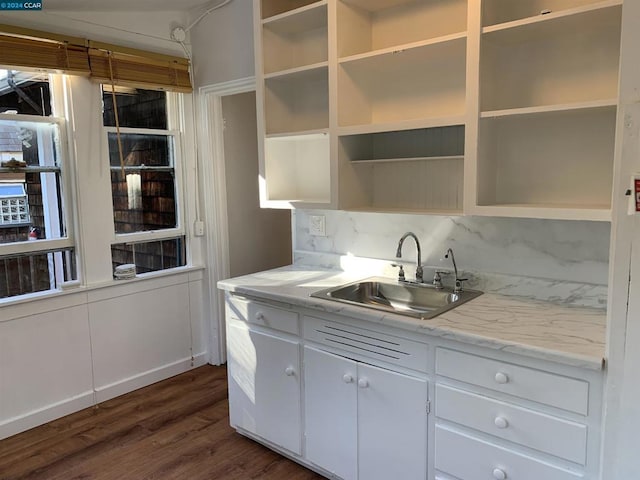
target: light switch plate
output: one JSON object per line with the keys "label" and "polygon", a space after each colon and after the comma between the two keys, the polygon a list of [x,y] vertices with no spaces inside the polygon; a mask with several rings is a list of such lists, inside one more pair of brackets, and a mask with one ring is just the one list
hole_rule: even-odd
{"label": "light switch plate", "polygon": [[319,236],[326,236],[326,224],[324,215],[309,215],[309,231],[310,235]]}

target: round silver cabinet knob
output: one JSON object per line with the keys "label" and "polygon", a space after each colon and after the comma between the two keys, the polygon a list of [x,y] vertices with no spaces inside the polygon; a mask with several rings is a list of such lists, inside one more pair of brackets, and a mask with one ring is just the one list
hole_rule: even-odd
{"label": "round silver cabinet knob", "polygon": [[495,418],[494,423],[496,427],[500,429],[504,429],[508,427],[509,423],[507,419],[503,417],[499,416]]}
{"label": "round silver cabinet knob", "polygon": [[493,470],[493,477],[497,480],[505,480],[507,479],[507,475],[505,471],[501,469],[497,468]]}
{"label": "round silver cabinet knob", "polygon": [[285,374],[288,376],[294,376],[295,374],[295,369],[292,367],[290,366],[285,369]]}
{"label": "round silver cabinet knob", "polygon": [[264,314],[261,312],[257,312],[255,315],[255,319],[260,321],[264,320]]}
{"label": "round silver cabinet knob", "polygon": [[505,384],[509,382],[509,378],[508,375],[502,372],[497,372],[499,373],[496,373],[494,378],[497,384]]}
{"label": "round silver cabinet knob", "polygon": [[343,377],[343,381],[346,383],[352,383],[354,380],[353,376],[349,374],[345,374]]}
{"label": "round silver cabinet knob", "polygon": [[358,383],[359,388],[367,388],[369,387],[369,383],[368,380],[364,379],[360,379],[359,378]]}

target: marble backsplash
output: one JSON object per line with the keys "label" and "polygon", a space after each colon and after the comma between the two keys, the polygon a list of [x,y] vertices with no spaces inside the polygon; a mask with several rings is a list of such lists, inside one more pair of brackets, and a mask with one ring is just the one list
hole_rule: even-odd
{"label": "marble backsplash", "polygon": [[[451,262],[443,258],[448,247],[454,250],[459,271],[470,278],[469,287],[489,292],[579,306],[606,308],[610,225],[604,222],[570,221],[489,217],[458,217],[309,210],[295,210],[293,214],[294,240],[294,260],[297,265],[303,265],[361,271],[363,276],[380,274],[394,276],[396,271],[390,264],[397,261],[395,254],[399,238],[409,230],[418,236],[422,249],[422,262],[425,268],[425,279],[430,279],[435,269],[452,270]],[[414,241],[409,238],[404,242],[402,262],[406,264],[407,278],[412,278],[415,272],[416,252]],[[309,215],[324,215],[326,224],[326,236],[316,236],[309,233]]]}

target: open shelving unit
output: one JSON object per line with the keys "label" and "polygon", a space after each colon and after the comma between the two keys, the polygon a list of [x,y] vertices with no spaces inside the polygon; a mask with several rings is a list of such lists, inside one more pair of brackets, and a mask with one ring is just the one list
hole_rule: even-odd
{"label": "open shelving unit", "polygon": [[467,212],[480,215],[599,220],[610,220],[617,99],[621,21],[621,1],[550,0],[526,2],[505,2],[501,0],[488,0],[483,3],[483,25],[480,42],[480,99],[474,204]]}
{"label": "open shelving unit", "polygon": [[254,0],[256,33],[259,126],[263,142],[261,173],[264,182],[262,206],[351,209],[355,210],[599,220],[610,220],[613,163],[617,109],[622,0],[308,0]]}

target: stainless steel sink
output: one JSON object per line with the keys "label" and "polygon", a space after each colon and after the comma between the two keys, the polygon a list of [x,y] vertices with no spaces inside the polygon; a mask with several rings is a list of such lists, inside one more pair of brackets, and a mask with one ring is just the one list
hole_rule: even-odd
{"label": "stainless steel sink", "polygon": [[360,281],[323,290],[312,293],[311,297],[320,298],[401,314],[422,319],[431,319],[440,314],[479,296],[483,292],[472,290],[465,290],[457,293],[448,287],[438,289],[431,285],[395,281],[391,279],[375,277]]}

